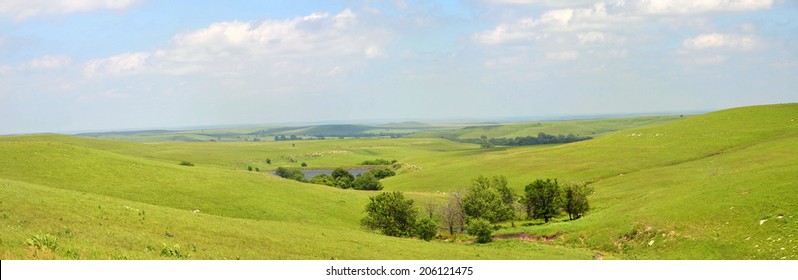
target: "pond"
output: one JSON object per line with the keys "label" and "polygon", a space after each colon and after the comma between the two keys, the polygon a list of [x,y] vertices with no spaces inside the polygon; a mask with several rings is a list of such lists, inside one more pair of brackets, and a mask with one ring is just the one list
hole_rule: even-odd
{"label": "pond", "polygon": [[[320,174],[324,174],[331,175],[333,171],[333,169],[303,169],[300,171],[302,171],[306,179],[310,179]],[[362,174],[370,170],[372,168],[350,168],[352,169],[347,169],[349,172],[355,176]],[[274,175],[276,175],[274,171],[269,172]]]}

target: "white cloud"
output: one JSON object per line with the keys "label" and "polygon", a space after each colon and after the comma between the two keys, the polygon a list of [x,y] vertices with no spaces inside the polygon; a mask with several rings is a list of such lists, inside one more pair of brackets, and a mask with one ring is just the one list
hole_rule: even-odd
{"label": "white cloud", "polygon": [[773,0],[642,0],[631,4],[640,12],[646,14],[693,14],[715,12],[741,12],[762,10],[771,8],[773,4]]}
{"label": "white cloud", "polygon": [[543,39],[549,37],[552,33],[565,32],[570,32],[584,30],[593,30],[605,28],[608,24],[626,20],[608,13],[606,4],[602,3],[598,3],[589,8],[569,9],[556,9],[543,13],[538,19],[532,18],[527,18],[508,23],[501,24],[492,30],[475,34],[473,38],[475,41],[486,44],[501,44],[527,40]]}
{"label": "white cloud", "polygon": [[34,16],[43,15],[56,15],[105,9],[112,10],[119,10],[127,8],[142,0],[5,0],[0,2],[0,15],[14,18],[18,20],[23,20]]}
{"label": "white cloud", "polygon": [[84,73],[88,76],[107,74],[114,75],[141,73],[146,71],[177,75],[206,71],[214,75],[222,75],[245,72],[262,72],[274,76],[306,75],[311,74],[327,76],[345,73],[355,60],[379,57],[385,55],[382,46],[389,36],[378,32],[358,27],[358,15],[347,9],[337,14],[317,13],[285,20],[268,20],[257,22],[246,22],[234,21],[213,23],[207,27],[176,35],[162,48],[148,52],[128,53],[106,58],[93,60],[86,64]]}
{"label": "white cloud", "polygon": [[709,56],[702,56],[682,59],[681,62],[684,64],[705,65],[720,64],[725,62],[727,58],[725,56],[721,55],[711,55]]}
{"label": "white cloud", "polygon": [[69,56],[59,55],[53,56],[49,55],[45,55],[45,56],[31,60],[22,64],[19,68],[22,70],[49,70],[62,68],[71,65],[72,60]]}
{"label": "white cloud", "polygon": [[579,58],[579,52],[575,51],[563,51],[559,52],[550,52],[546,53],[546,57],[549,59],[558,60],[575,60]]}
{"label": "white cloud", "polygon": [[581,33],[577,34],[577,38],[578,38],[580,44],[602,43],[605,42],[606,38],[604,34],[605,33],[592,31],[592,32]]}
{"label": "white cloud", "polygon": [[84,65],[84,74],[88,77],[111,75],[116,76],[139,73],[147,69],[147,61],[151,56],[151,54],[146,52],[137,52],[135,53],[126,53],[106,58],[90,60]]}
{"label": "white cloud", "polygon": [[698,36],[684,40],[682,45],[684,50],[700,51],[705,50],[720,50],[743,51],[747,51],[756,49],[761,45],[759,41],[756,37],[749,35],[725,34],[711,33],[709,34],[702,34]]}

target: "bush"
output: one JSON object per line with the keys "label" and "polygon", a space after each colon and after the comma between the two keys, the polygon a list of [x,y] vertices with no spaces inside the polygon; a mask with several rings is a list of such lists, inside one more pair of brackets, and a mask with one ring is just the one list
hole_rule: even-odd
{"label": "bush", "polygon": [[301,182],[305,182],[306,180],[302,171],[297,168],[291,168],[279,167],[275,170],[275,174],[283,178],[299,181]]}
{"label": "bush", "polygon": [[425,217],[418,221],[416,228],[416,236],[423,240],[429,241],[433,239],[437,234],[437,225],[431,218]]}
{"label": "bush", "polygon": [[33,247],[39,250],[50,249],[48,250],[55,251],[57,248],[57,237],[49,234],[45,234],[44,236],[34,235],[33,237],[26,239],[26,244],[31,247]]}
{"label": "bush", "polygon": [[389,177],[394,176],[396,175],[395,171],[392,170],[388,168],[375,168],[377,169],[372,169],[365,173],[367,174],[371,174],[375,177],[380,180]]}
{"label": "bush", "polygon": [[325,174],[320,174],[311,178],[309,182],[314,184],[332,186],[336,186],[335,181],[331,175]]}
{"label": "bush", "polygon": [[492,241],[492,227],[489,221],[479,218],[481,219],[475,219],[470,221],[467,229],[469,234],[473,235],[477,237],[477,243],[487,243]]}
{"label": "bush", "polygon": [[301,167],[307,167],[307,164],[304,162],[302,162],[301,165]]}
{"label": "bush", "polygon": [[358,175],[355,179],[353,183],[353,188],[357,190],[382,190],[383,186],[381,182],[373,175],[368,173],[361,174],[363,175]]}
{"label": "bush", "polygon": [[163,244],[160,254],[165,257],[169,257],[182,258],[187,257],[187,255],[185,255],[181,252],[179,243],[174,245],[175,246],[170,247],[165,244]]}
{"label": "bush", "polygon": [[194,166],[194,164],[188,161],[181,161],[179,164],[179,165],[184,166]]}
{"label": "bush", "polygon": [[252,166],[248,166],[248,171],[252,171],[253,170]]}
{"label": "bush", "polygon": [[391,192],[389,193],[382,193],[376,196],[370,197],[370,202],[366,205],[366,209],[367,216],[361,220],[361,224],[368,229],[377,230],[386,235],[400,237],[408,237],[413,235],[416,231],[416,223],[417,211],[413,206],[414,202],[411,198],[406,200],[402,192]]}
{"label": "bush", "polygon": [[354,176],[347,170],[340,167],[334,169],[331,175],[335,184],[334,185],[340,188],[347,189],[353,187]]}
{"label": "bush", "polygon": [[383,159],[377,159],[373,160],[368,160],[364,161],[359,165],[390,165],[397,162],[397,160],[393,160],[391,161]]}

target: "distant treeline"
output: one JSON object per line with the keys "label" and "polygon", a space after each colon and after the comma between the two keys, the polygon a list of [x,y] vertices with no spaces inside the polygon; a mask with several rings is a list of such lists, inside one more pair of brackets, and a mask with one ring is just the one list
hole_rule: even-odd
{"label": "distant treeline", "polygon": [[304,138],[300,136],[294,135],[274,135],[274,141],[286,141],[309,140],[324,140],[328,138],[336,138],[340,139],[349,138],[376,138],[374,137],[383,138],[387,137],[394,138],[399,138],[409,133],[356,133],[352,134],[341,134],[319,135],[315,135]]}
{"label": "distant treeline", "polygon": [[483,147],[500,146],[523,146],[532,145],[555,144],[569,143],[574,142],[592,139],[590,136],[579,136],[572,134],[565,135],[561,134],[555,136],[541,132],[536,136],[530,136],[510,138],[488,138],[484,135],[479,139],[462,139],[447,137],[444,138],[454,141],[465,143],[481,144]]}

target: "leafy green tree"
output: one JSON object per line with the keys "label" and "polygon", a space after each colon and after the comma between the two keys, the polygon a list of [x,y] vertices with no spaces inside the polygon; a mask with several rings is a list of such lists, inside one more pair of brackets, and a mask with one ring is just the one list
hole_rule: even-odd
{"label": "leafy green tree", "polygon": [[402,192],[387,192],[374,196],[370,197],[370,201],[366,206],[366,212],[367,216],[361,220],[361,224],[368,229],[377,230],[386,235],[400,237],[407,237],[412,236],[416,231],[417,210],[413,207],[414,201],[411,199],[406,199]]}
{"label": "leafy green tree", "polygon": [[563,187],[562,196],[563,209],[569,215],[569,219],[572,220],[578,219],[590,210],[590,206],[587,197],[593,193],[594,189],[586,184],[574,183],[566,187]]}
{"label": "leafy green tree", "polygon": [[543,180],[539,179],[525,187],[525,195],[523,200],[526,206],[528,218],[540,218],[544,219],[544,222],[548,222],[551,218],[558,216],[560,212],[561,198],[559,185],[556,179],[554,180],[549,179]]}
{"label": "leafy green tree", "polygon": [[380,180],[388,177],[395,176],[396,172],[388,168],[376,168],[370,170],[365,173],[367,174],[371,174]]}
{"label": "leafy green tree", "polygon": [[252,171],[253,170],[252,166],[248,166],[248,171]]}
{"label": "leafy green tree", "polygon": [[301,167],[307,167],[307,163],[303,162],[301,163]]}
{"label": "leafy green tree", "polygon": [[437,225],[434,220],[428,217],[419,219],[417,223],[415,228],[416,236],[420,239],[428,241],[432,240],[437,234]]}
{"label": "leafy green tree", "polygon": [[334,169],[331,175],[336,186],[340,188],[347,189],[353,187],[354,177],[349,171],[343,168],[339,167]]}
{"label": "leafy green tree", "polygon": [[275,170],[275,174],[283,178],[290,179],[302,182],[306,181],[304,174],[300,169],[296,168],[279,167]]}
{"label": "leafy green tree", "polygon": [[266,159],[266,163],[270,165],[271,164],[271,160],[270,159]]}
{"label": "leafy green tree", "polygon": [[502,176],[496,176],[491,179],[483,176],[480,176],[472,181],[472,185],[462,199],[463,212],[468,219],[484,219],[493,222],[502,222],[512,220],[515,215],[515,209],[511,201],[505,204],[504,196],[508,196],[512,199],[512,193],[507,186],[506,178]]}
{"label": "leafy green tree", "polygon": [[483,148],[493,148],[494,146],[493,142],[484,135],[483,134],[480,138],[480,147]]}
{"label": "leafy green tree", "polygon": [[332,186],[336,186],[334,180],[332,176],[327,174],[320,174],[311,178],[309,182],[314,184]]}
{"label": "leafy green tree", "polygon": [[477,243],[488,243],[492,241],[492,227],[489,221],[484,219],[478,218],[480,219],[475,219],[470,221],[468,225],[468,233],[472,235],[477,236]]}
{"label": "leafy green tree", "polygon": [[353,188],[359,190],[382,190],[383,186],[381,182],[373,175],[368,173],[363,174],[358,176],[354,179],[353,184]]}

